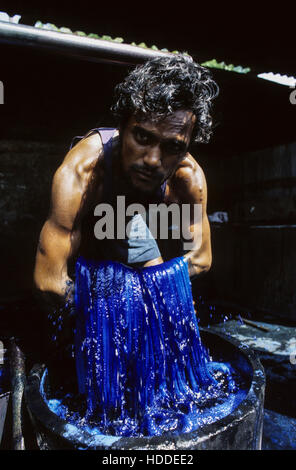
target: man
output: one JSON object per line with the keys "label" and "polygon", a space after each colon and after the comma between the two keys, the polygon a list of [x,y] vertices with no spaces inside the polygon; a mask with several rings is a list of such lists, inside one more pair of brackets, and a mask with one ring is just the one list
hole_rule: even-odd
{"label": "man", "polygon": [[[103,419],[106,432],[113,432],[114,416],[118,418],[119,434],[126,433],[119,423],[133,422],[133,418],[153,403],[167,403],[172,395],[175,408],[192,399],[199,386],[213,380],[205,365],[194,311],[189,278],[207,271],[211,265],[210,229],[206,212],[207,186],[203,170],[189,152],[191,142],[208,142],[212,125],[210,107],[218,89],[208,70],[197,64],[187,55],[158,57],[136,68],[116,88],[113,112],[118,121],[118,129],[93,129],[71,148],[53,178],[50,214],[41,231],[34,274],[35,286],[49,308],[48,336],[53,339],[45,358],[55,389],[73,390],[78,386],[78,391],[86,397],[88,415],[99,422]],[[171,233],[170,239],[152,238],[150,229],[151,204],[171,206],[172,202],[181,209],[186,203],[191,215],[186,220],[192,239],[191,249],[184,252]],[[116,213],[118,198],[124,196],[127,208],[136,203],[145,208],[145,215],[129,215],[114,233],[125,232],[125,236],[101,237],[98,229],[102,220],[102,204],[109,204],[115,211],[116,221],[121,214]],[[138,421],[144,433],[162,432],[150,414],[149,423]],[[106,218],[106,223],[113,235],[113,219]],[[201,217],[195,218],[195,206],[201,207]],[[191,377],[191,385],[187,385],[185,377]],[[170,382],[164,377],[165,372],[170,374]]]}
{"label": "man", "polygon": [[[53,178],[50,214],[42,229],[37,252],[34,279],[36,288],[45,296],[63,303],[72,293],[73,280],[71,274],[71,266],[79,254],[89,259],[113,259],[134,266],[145,267],[162,263],[164,259],[158,245],[150,240],[135,248],[130,241],[118,249],[118,245],[104,245],[104,241],[96,238],[94,228],[97,219],[94,215],[95,207],[102,202],[109,202],[119,195],[125,195],[128,202],[139,202],[145,204],[157,201],[168,205],[172,203],[193,205],[202,204],[202,217],[199,223],[192,219],[189,227],[192,235],[201,234],[203,241],[185,254],[190,276],[198,275],[211,267],[211,248],[209,224],[206,212],[207,196],[206,180],[202,169],[188,151],[192,141],[207,142],[211,134],[212,121],[210,114],[211,103],[217,94],[217,86],[206,69],[195,63],[188,55],[181,55],[154,59],[133,70],[122,84],[117,86],[113,112],[119,123],[118,130],[114,130],[113,137],[103,144],[103,131],[97,130],[90,132],[69,151]],[[107,146],[112,156],[112,161],[107,155]],[[109,186],[113,187],[112,194],[108,193]]]}

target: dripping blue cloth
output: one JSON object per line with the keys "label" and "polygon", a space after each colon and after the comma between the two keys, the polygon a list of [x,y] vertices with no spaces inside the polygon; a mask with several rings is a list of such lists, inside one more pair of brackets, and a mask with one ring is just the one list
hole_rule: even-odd
{"label": "dripping blue cloth", "polygon": [[188,431],[193,427],[187,415],[195,404],[202,406],[201,390],[206,387],[213,395],[207,395],[207,400],[214,397],[216,382],[207,366],[207,357],[201,341],[194,309],[187,263],[182,257],[165,262],[159,265],[142,268],[132,268],[119,263],[110,261],[94,262],[80,257],[76,264],[76,275],[75,298],[77,313],[76,338],[76,365],[80,392],[86,394],[87,404],[87,419],[91,419],[100,426],[102,432],[120,435],[157,435],[169,430]]}
{"label": "dripping blue cloth", "polygon": [[[126,217],[126,222],[131,228],[130,234],[124,238],[100,239],[97,248],[99,255],[97,259],[109,259],[112,255],[112,259],[125,264],[132,265],[136,265],[160,257],[161,255],[157,242],[150,232],[147,225],[149,222],[149,214],[146,210],[145,220],[138,214]],[[74,146],[74,142],[82,139],[97,132],[101,136],[104,152],[104,170],[102,199],[101,203],[107,203],[113,206],[114,212],[114,221],[116,225],[116,217],[117,209],[116,200],[118,187],[113,183],[112,170],[113,158],[115,158],[112,151],[112,143],[116,129],[112,128],[93,128],[89,133],[84,136],[77,136],[72,139],[70,149]],[[149,196],[149,202],[157,204],[163,202],[166,188],[166,181],[158,189],[155,194]],[[85,219],[88,226],[93,230],[98,219],[93,217],[93,208],[91,208],[92,213],[88,214]],[[140,235],[144,233],[148,235],[144,237]]]}

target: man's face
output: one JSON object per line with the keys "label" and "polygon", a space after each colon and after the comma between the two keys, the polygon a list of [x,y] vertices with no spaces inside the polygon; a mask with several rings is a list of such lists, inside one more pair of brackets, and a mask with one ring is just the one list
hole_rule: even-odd
{"label": "man's face", "polygon": [[152,192],[164,182],[176,169],[179,163],[185,158],[191,138],[192,132],[196,118],[191,111],[178,110],[164,119],[158,121],[144,120],[137,120],[133,115],[128,121],[122,135],[121,160],[122,168],[125,176],[133,188],[139,191],[147,193]]}

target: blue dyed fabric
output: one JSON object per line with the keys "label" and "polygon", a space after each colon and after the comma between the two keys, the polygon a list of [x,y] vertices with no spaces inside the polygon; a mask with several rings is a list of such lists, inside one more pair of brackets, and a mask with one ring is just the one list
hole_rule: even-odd
{"label": "blue dyed fabric", "polygon": [[76,263],[75,299],[77,311],[75,350],[78,383],[80,392],[86,395],[87,405],[87,419],[99,424],[102,432],[120,435],[157,435],[169,430],[187,431],[191,429],[188,419],[188,414],[197,403],[202,407],[201,391],[208,389],[207,400],[212,397],[217,383],[207,366],[207,359],[200,337],[194,309],[187,263],[182,257],[168,261],[160,265],[137,269],[131,268],[120,263],[109,261],[93,262],[80,257]]}

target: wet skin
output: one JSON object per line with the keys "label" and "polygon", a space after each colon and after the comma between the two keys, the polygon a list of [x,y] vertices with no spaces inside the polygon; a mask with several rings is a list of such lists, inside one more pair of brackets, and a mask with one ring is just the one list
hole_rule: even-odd
{"label": "wet skin", "polygon": [[[164,202],[168,205],[172,203],[202,204],[202,223],[190,226],[190,232],[202,232],[202,245],[186,253],[185,257],[188,261],[190,276],[209,270],[211,263],[211,248],[209,222],[206,214],[207,192],[206,182],[202,169],[188,151],[195,119],[191,111],[179,110],[161,121],[137,120],[134,116],[129,119],[124,128],[119,130],[119,139],[115,137],[113,151],[119,158],[114,158],[113,177],[120,189],[120,194],[129,194],[140,201],[143,196],[149,200],[149,194],[154,192],[166,179],[167,184]],[[90,240],[84,231],[86,216],[94,206],[101,202],[104,171],[103,166],[103,147],[99,134],[94,134],[86,137],[68,152],[62,164],[55,173],[52,186],[51,212],[42,229],[36,256],[34,277],[35,287],[43,293],[55,294],[59,297],[64,297],[67,282],[71,281],[68,274],[68,264],[87,244],[89,252],[95,257],[95,251],[98,241]],[[144,263],[144,266],[162,263],[162,257]],[[92,233],[94,227],[88,227]]]}

